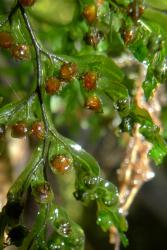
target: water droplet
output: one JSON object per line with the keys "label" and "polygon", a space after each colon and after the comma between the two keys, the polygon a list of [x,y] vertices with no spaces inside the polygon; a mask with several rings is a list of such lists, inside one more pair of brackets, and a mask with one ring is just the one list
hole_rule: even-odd
{"label": "water droplet", "polygon": [[157,36],[155,35],[151,35],[148,40],[147,44],[147,48],[148,48],[150,53],[154,53],[154,54],[162,49],[163,47],[164,42],[161,35]]}
{"label": "water droplet", "polygon": [[57,250],[58,249],[63,250],[65,246],[65,243],[61,240],[58,239],[57,242],[53,242],[50,244],[49,245],[49,249],[52,250]]}
{"label": "water droplet", "polygon": [[134,122],[131,117],[127,117],[123,119],[122,120],[122,121],[120,125],[120,128],[122,132],[131,132],[132,128],[133,128]]}
{"label": "water droplet", "polygon": [[129,98],[123,98],[125,99],[120,99],[116,102],[113,104],[114,108],[123,115],[128,114],[130,110],[130,102]]}
{"label": "water droplet", "polygon": [[73,193],[73,194],[76,200],[82,200],[83,198],[83,196],[84,190],[78,190]]}
{"label": "water droplet", "polygon": [[34,188],[33,189],[32,193],[33,193],[34,196],[36,201],[40,203],[44,203],[48,202],[51,198],[51,189],[48,183],[42,183],[40,184]]}
{"label": "water droplet", "polygon": [[59,227],[58,230],[58,231],[62,236],[66,236],[66,237],[70,235],[72,231],[72,230],[71,226],[69,222],[62,222]]}
{"label": "water droplet", "polygon": [[76,144],[72,144],[71,147],[77,151],[83,150],[82,149],[82,147],[80,145]]}
{"label": "water droplet", "polygon": [[160,83],[162,83],[166,81],[167,79],[167,57],[163,62],[156,65],[155,64],[154,72],[155,76]]}
{"label": "water droplet", "polygon": [[100,180],[100,177],[99,176],[95,177],[86,176],[85,178],[84,176],[84,181],[85,185],[89,188],[93,187],[99,184]]}
{"label": "water droplet", "polygon": [[102,197],[102,200],[105,205],[108,206],[112,206],[117,204],[118,202],[118,196],[116,194],[108,193],[110,192],[106,193],[106,196],[105,193]]}

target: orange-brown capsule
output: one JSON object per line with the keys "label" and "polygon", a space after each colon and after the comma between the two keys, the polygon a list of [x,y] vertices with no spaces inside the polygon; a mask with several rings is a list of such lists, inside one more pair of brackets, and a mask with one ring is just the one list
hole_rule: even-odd
{"label": "orange-brown capsule", "polygon": [[143,15],[145,7],[144,9],[144,6],[140,5],[139,5],[139,16],[141,17]]}
{"label": "orange-brown capsule", "polygon": [[46,83],[45,87],[45,91],[46,89],[47,94],[52,95],[58,92],[60,87],[61,83],[59,79],[55,77],[51,77],[47,79],[45,85]]}
{"label": "orange-brown capsule", "polygon": [[60,71],[60,76],[63,80],[68,81],[69,81],[74,77],[77,72],[77,68],[76,64],[72,63],[65,63],[61,66]]}
{"label": "orange-brown capsule", "polygon": [[12,49],[12,56],[17,60],[26,60],[30,58],[30,55],[29,46],[22,44],[19,44],[15,45]]}
{"label": "orange-brown capsule", "polygon": [[32,133],[37,139],[42,140],[44,138],[45,134],[45,130],[43,122],[39,121],[33,123],[31,131]]}
{"label": "orange-brown capsule", "polygon": [[94,72],[87,72],[83,77],[83,85],[85,89],[90,90],[94,89],[96,88],[97,74]]}
{"label": "orange-brown capsule", "polygon": [[19,0],[20,4],[25,7],[29,7],[33,5],[36,1],[37,0]]}
{"label": "orange-brown capsule", "polygon": [[91,24],[96,20],[97,16],[97,9],[96,5],[92,4],[87,6],[86,6],[83,11],[83,15],[84,17],[87,21],[87,22]]}
{"label": "orange-brown capsule", "polygon": [[17,123],[11,126],[11,136],[15,138],[21,138],[27,135],[28,131],[27,125],[24,123],[21,122]]}
{"label": "orange-brown capsule", "polygon": [[3,31],[1,32],[0,33],[0,47],[8,49],[12,47],[14,43],[14,40],[12,36],[9,32]]}
{"label": "orange-brown capsule", "polygon": [[101,110],[101,103],[100,99],[96,96],[89,96],[87,100],[86,99],[85,107],[89,109],[97,112]]}
{"label": "orange-brown capsule", "polygon": [[63,174],[70,170],[72,166],[72,160],[68,157],[64,155],[56,155],[56,157],[55,155],[51,161],[51,165],[52,169],[54,172],[58,172]]}

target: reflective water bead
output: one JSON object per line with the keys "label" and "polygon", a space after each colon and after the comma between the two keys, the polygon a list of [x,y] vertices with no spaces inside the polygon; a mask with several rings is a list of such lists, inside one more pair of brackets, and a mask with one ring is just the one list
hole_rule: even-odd
{"label": "reflective water bead", "polygon": [[121,131],[124,132],[129,132],[127,133],[131,132],[134,125],[134,122],[131,117],[124,117],[126,118],[122,119],[122,121],[119,127],[120,127]]}
{"label": "reflective water bead", "polygon": [[76,200],[82,200],[83,198],[84,190],[78,190],[73,193],[73,194]]}
{"label": "reflective water bead", "polygon": [[88,33],[87,32],[84,38],[84,39],[86,43],[86,44],[90,45],[94,47],[96,47],[102,38],[102,33],[97,31],[96,32]]}
{"label": "reflective water bead", "polygon": [[60,233],[61,234],[64,236],[69,236],[71,234],[72,230],[71,226],[69,222],[62,222],[59,227],[58,230]]}
{"label": "reflective water bead", "polygon": [[144,6],[136,1],[135,1],[130,4],[129,5],[127,11],[129,16],[131,16],[134,21],[136,21],[141,17],[144,12]]}
{"label": "reflective water bead", "polygon": [[100,177],[99,176],[95,177],[91,177],[88,176],[84,177],[84,181],[85,185],[89,187],[90,188],[98,184],[100,180]]}
{"label": "reflective water bead", "polygon": [[33,189],[33,195],[34,195],[37,202],[42,203],[48,202],[48,201],[51,197],[51,189],[48,183],[44,183],[40,184]]}
{"label": "reflective water bead", "polygon": [[167,79],[167,58],[165,58],[163,62],[155,66],[154,72],[155,76],[160,83],[164,83]]}
{"label": "reflective water bead", "polygon": [[114,107],[117,111],[122,113],[123,114],[128,114],[130,109],[130,100],[127,98],[123,98],[125,99],[120,99],[115,103],[113,105]]}
{"label": "reflective water bead", "polygon": [[51,240],[51,242],[49,244],[49,250],[64,250],[65,248],[65,243],[63,239],[61,238],[57,238],[55,235],[55,239]]}
{"label": "reflective water bead", "polygon": [[127,45],[133,41],[134,39],[134,30],[130,29],[132,30],[124,30],[122,36],[125,43]]}

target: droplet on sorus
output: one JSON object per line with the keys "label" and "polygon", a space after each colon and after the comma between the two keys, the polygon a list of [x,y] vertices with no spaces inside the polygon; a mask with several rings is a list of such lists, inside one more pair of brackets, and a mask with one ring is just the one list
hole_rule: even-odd
{"label": "droplet on sorus", "polygon": [[33,194],[37,202],[41,203],[45,203],[48,202],[48,201],[51,197],[51,189],[48,183],[44,183],[40,184],[33,189]]}
{"label": "droplet on sorus", "polygon": [[47,93],[47,94],[52,95],[53,95],[59,91],[61,83],[59,79],[55,77],[51,77],[47,79],[45,85],[45,89]]}
{"label": "droplet on sorus", "polygon": [[4,124],[0,124],[0,138],[2,138],[5,134],[5,125]]}
{"label": "droplet on sorus", "polygon": [[28,129],[26,124],[21,122],[17,123],[11,126],[11,136],[15,138],[22,138],[27,135]]}
{"label": "droplet on sorus", "polygon": [[114,108],[119,112],[124,112],[128,113],[130,108],[130,102],[129,98],[123,98],[125,99],[120,99],[116,101],[118,102],[113,103]]}
{"label": "droplet on sorus", "polygon": [[20,4],[25,7],[29,7],[33,5],[36,1],[37,0],[19,0]]}
{"label": "droplet on sorus", "polygon": [[34,122],[31,129],[32,134],[38,139],[40,140],[44,139],[45,134],[45,130],[43,122],[39,121],[35,122]]}
{"label": "droplet on sorus", "polygon": [[91,177],[89,176],[85,176],[84,179],[84,183],[88,188],[92,188],[99,184],[100,180],[100,177],[98,176]]}
{"label": "droplet on sorus", "polygon": [[8,49],[12,47],[14,43],[14,40],[12,36],[9,32],[3,31],[1,32],[0,33],[0,47],[3,48],[4,48]]}
{"label": "droplet on sorus", "polygon": [[86,6],[83,11],[83,15],[84,17],[87,21],[87,22],[91,24],[96,20],[97,16],[97,9],[96,5],[92,4],[87,6]]}
{"label": "droplet on sorus", "polygon": [[60,76],[63,80],[68,81],[69,81],[76,75],[77,71],[77,65],[73,63],[65,63],[61,66],[60,71]]}
{"label": "droplet on sorus", "polygon": [[139,4],[135,1],[129,5],[127,11],[129,16],[131,16],[134,21],[137,21],[142,15],[144,11],[144,6],[140,4]]}
{"label": "droplet on sorus", "polygon": [[30,53],[29,46],[27,45],[22,44],[19,44],[15,45],[12,49],[12,56],[17,60],[28,60],[30,57]]}
{"label": "droplet on sorus", "polygon": [[134,125],[134,122],[132,118],[127,116],[126,118],[125,116],[124,120],[123,118],[121,124],[119,126],[122,132],[126,132],[130,133],[131,132]]}
{"label": "droplet on sorus", "polygon": [[59,227],[58,230],[61,235],[62,233],[62,235],[67,237],[68,236],[71,234],[72,230],[71,226],[69,222],[62,222]]}
{"label": "droplet on sorus", "polygon": [[93,96],[89,96],[86,101],[85,106],[86,108],[97,112],[101,111],[101,103],[100,99],[96,96],[95,95]]}
{"label": "droplet on sorus", "polygon": [[94,89],[96,88],[97,74],[94,72],[87,72],[83,77],[83,85],[85,89],[90,90]]}
{"label": "droplet on sorus", "polygon": [[133,41],[134,37],[134,31],[132,30],[124,30],[122,36],[125,43],[127,45]]}
{"label": "droplet on sorus", "polygon": [[69,171],[72,167],[72,159],[68,157],[65,155],[57,155],[53,157],[51,161],[51,167],[54,173],[59,173],[63,174]]}
{"label": "droplet on sorus", "polygon": [[85,37],[84,38],[84,39],[86,43],[86,44],[90,45],[94,47],[96,47],[100,41],[102,37],[102,33],[98,32],[93,32],[95,33],[86,33]]}

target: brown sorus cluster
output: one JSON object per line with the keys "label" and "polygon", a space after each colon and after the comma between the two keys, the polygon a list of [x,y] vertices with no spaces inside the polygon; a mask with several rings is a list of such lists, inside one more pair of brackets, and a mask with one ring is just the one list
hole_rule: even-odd
{"label": "brown sorus cluster", "polygon": [[37,0],[19,0],[20,4],[25,7],[28,7],[33,5],[36,1]]}
{"label": "brown sorus cluster", "polygon": [[31,129],[32,135],[34,135],[37,139],[42,140],[44,138],[45,134],[45,130],[43,122],[39,121],[35,122],[34,122]]}
{"label": "brown sorus cluster", "polygon": [[86,6],[83,11],[83,15],[84,17],[87,21],[87,22],[91,24],[96,20],[97,16],[97,9],[96,5],[92,4],[87,6]]}
{"label": "brown sorus cluster", "polygon": [[66,80],[64,81],[69,81],[76,75],[77,71],[77,65],[73,63],[65,63],[61,66],[60,71],[60,75],[61,79]]}
{"label": "brown sorus cluster", "polygon": [[57,155],[51,160],[51,164],[53,171],[56,171],[63,174],[67,172],[71,168],[72,160],[68,157],[64,155]]}
{"label": "brown sorus cluster", "polygon": [[50,187],[48,183],[43,183],[45,184],[40,184],[36,187],[35,192],[35,194],[40,201],[41,202],[45,202],[49,197],[51,193]]}
{"label": "brown sorus cluster", "polygon": [[11,126],[11,136],[15,138],[21,138],[27,135],[28,131],[27,125],[23,122],[18,122],[20,123],[17,123]]}
{"label": "brown sorus cluster", "polygon": [[86,101],[85,106],[86,108],[97,112],[101,110],[101,101],[100,100],[97,96],[93,95],[95,96],[89,96],[87,100]]}
{"label": "brown sorus cluster", "polygon": [[30,55],[29,46],[27,45],[22,44],[19,44],[15,45],[12,49],[12,55],[15,59],[20,60],[25,60],[29,59]]}
{"label": "brown sorus cluster", "polygon": [[134,38],[134,31],[132,30],[124,30],[122,36],[124,41],[126,45],[132,42]]}
{"label": "brown sorus cluster", "polygon": [[102,33],[101,35],[100,32],[95,32],[93,33],[86,33],[85,37],[84,38],[84,39],[86,43],[86,44],[90,45],[94,47],[96,47],[100,41],[102,37]]}
{"label": "brown sorus cluster", "polygon": [[144,11],[144,6],[140,4],[137,3],[137,1],[135,1],[129,5],[127,11],[129,16],[131,16],[134,21],[137,21],[142,15]]}
{"label": "brown sorus cluster", "polygon": [[47,94],[52,95],[53,95],[58,92],[60,87],[61,83],[59,79],[55,77],[51,77],[47,79],[45,85],[45,89],[47,93]]}
{"label": "brown sorus cluster", "polygon": [[92,90],[96,88],[97,74],[94,72],[87,72],[83,77],[83,84],[84,88],[88,90]]}
{"label": "brown sorus cluster", "polygon": [[24,44],[16,44],[14,43],[14,39],[11,34],[10,32],[9,32],[4,31],[0,32],[0,47],[7,49],[10,49],[12,55],[15,59],[20,60],[25,60],[29,59],[30,55],[29,46]]}
{"label": "brown sorus cluster", "polygon": [[14,42],[14,40],[12,36],[9,32],[3,31],[1,32],[0,33],[0,47],[7,49],[9,49],[13,46]]}

